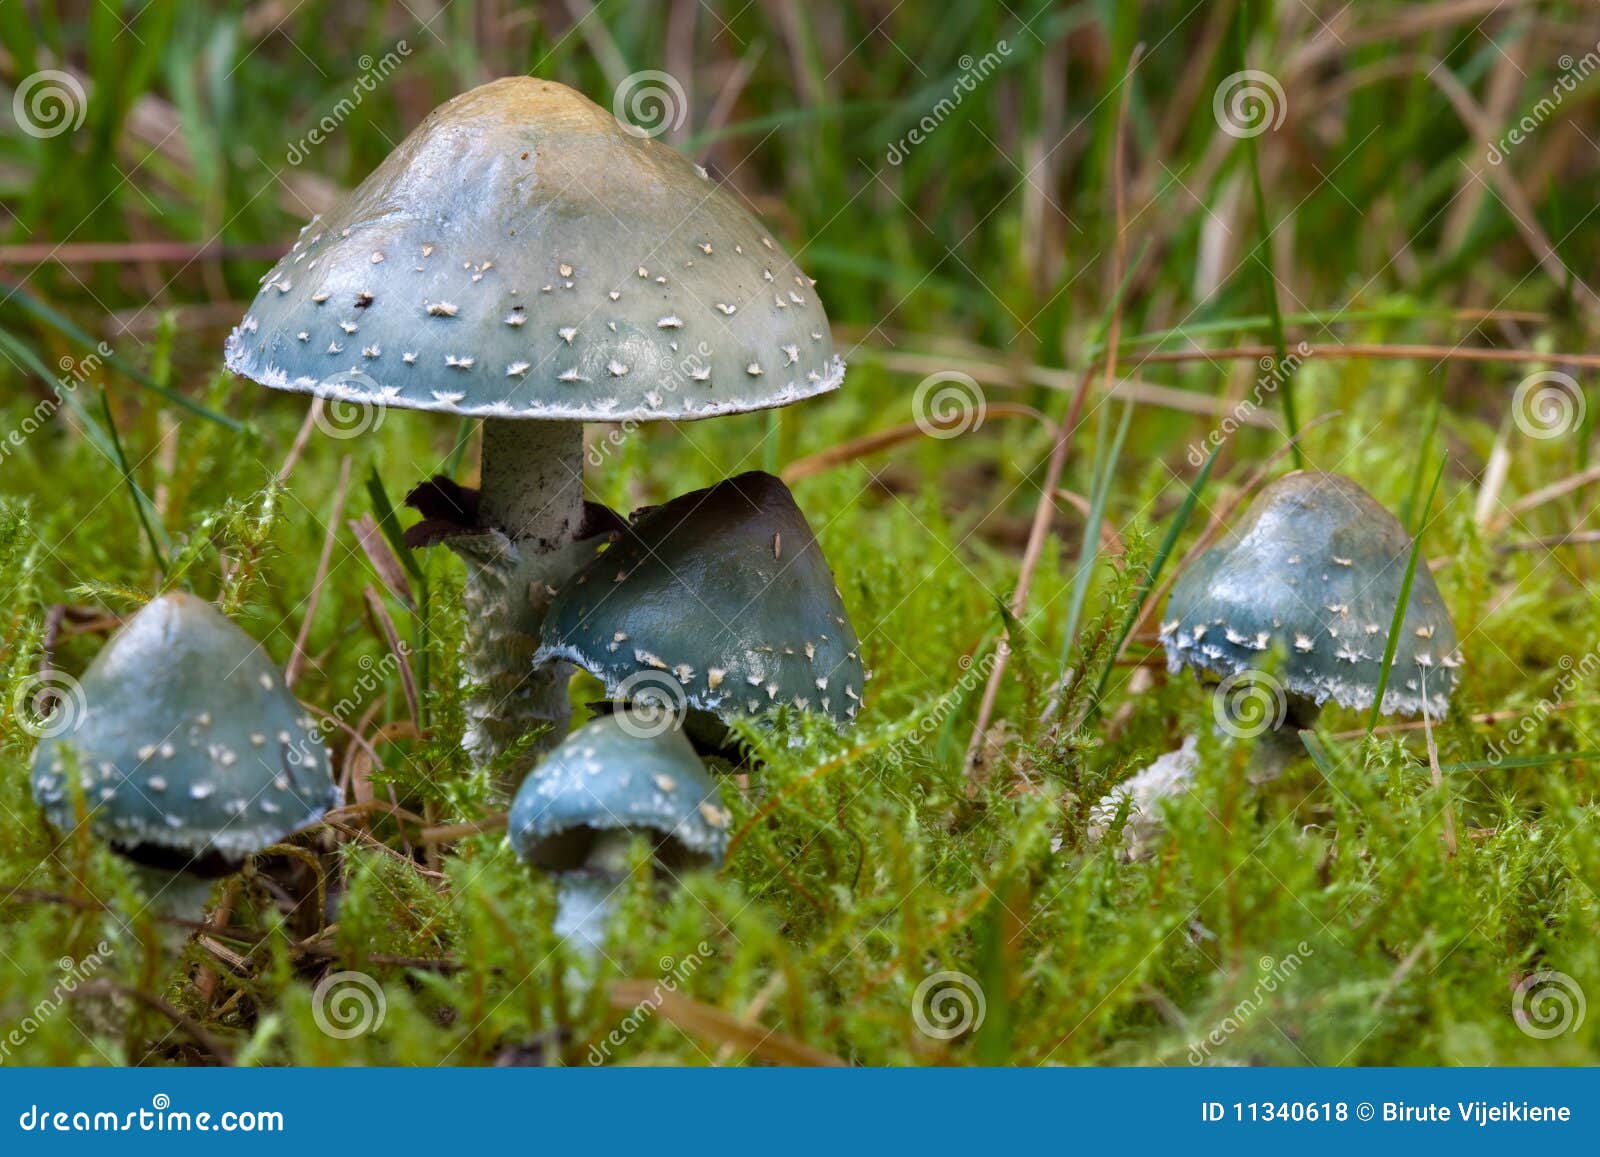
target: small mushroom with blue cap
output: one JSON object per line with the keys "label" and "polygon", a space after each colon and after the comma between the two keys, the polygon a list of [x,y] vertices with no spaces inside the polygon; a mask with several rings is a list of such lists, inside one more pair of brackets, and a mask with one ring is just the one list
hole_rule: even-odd
{"label": "small mushroom with blue cap", "polygon": [[[1270,779],[1300,752],[1298,735],[1330,701],[1346,708],[1370,709],[1377,696],[1387,642],[1413,544],[1403,525],[1355,482],[1338,474],[1303,469],[1268,484],[1232,531],[1189,566],[1174,586],[1160,630],[1171,673],[1190,670],[1214,686],[1213,710],[1219,730],[1257,743],[1251,759],[1252,779]],[[1380,711],[1387,715],[1445,715],[1462,660],[1450,614],[1427,567],[1417,568]],[[1159,828],[1158,801],[1187,791],[1198,759],[1192,738],[1102,799],[1091,814],[1091,837],[1103,834],[1126,796],[1138,811],[1124,832],[1131,846],[1142,847]]]}
{"label": "small mushroom with blue cap", "polygon": [[314,726],[260,646],[206,600],[176,591],[150,601],[115,634],[87,668],[74,701],[81,711],[39,744],[32,765],[32,793],[53,826],[66,833],[82,822],[134,866],[153,909],[184,921],[197,922],[215,879],[238,871],[246,859],[319,820],[339,799],[326,751]]}
{"label": "small mushroom with blue cap", "polygon": [[637,512],[618,540],[579,571],[554,600],[543,624],[540,658],[573,662],[602,680],[610,703],[686,712],[685,729],[704,753],[726,753],[727,723],[733,719],[761,717],[779,706],[824,715],[843,728],[855,722],[867,678],[859,643],[828,565],[794,497],[781,479],[751,471]]}
{"label": "small mushroom with blue cap", "polygon": [[717,786],[678,727],[667,715],[638,715],[625,709],[594,719],[567,737],[522,783],[508,816],[508,839],[520,859],[558,877],[557,933],[586,957],[599,953],[615,895],[629,871],[631,839],[641,835],[652,841],[655,865],[667,873],[721,865],[726,851],[730,818]]}
{"label": "small mushroom with blue cap", "polygon": [[476,88],[437,107],[362,183],[327,214],[314,219],[274,269],[226,345],[227,368],[265,386],[327,398],[334,420],[357,430],[373,425],[373,407],[414,409],[483,419],[481,490],[470,493],[437,478],[407,498],[425,516],[408,541],[450,545],[468,564],[465,748],[484,765],[543,722],[551,724],[543,746],[559,742],[569,713],[564,664],[530,661],[548,600],[584,557],[583,422],[685,421],[787,405],[838,388],[845,374],[813,283],[739,201],[695,164],[562,84],[512,76]]}

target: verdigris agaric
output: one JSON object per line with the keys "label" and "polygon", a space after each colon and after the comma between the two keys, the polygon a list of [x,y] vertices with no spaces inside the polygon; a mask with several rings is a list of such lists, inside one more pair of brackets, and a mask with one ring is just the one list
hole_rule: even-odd
{"label": "verdigris agaric", "polygon": [[559,878],[559,895],[556,931],[588,955],[598,951],[603,941],[605,921],[613,906],[612,899],[630,867],[629,845],[636,834],[652,840],[656,865],[670,873],[721,865],[727,847],[729,818],[717,786],[679,729],[658,715],[636,716],[625,709],[596,718],[570,735],[522,783],[508,817],[508,839],[520,859]]}
{"label": "verdigris agaric", "polygon": [[670,147],[627,130],[608,112],[561,84],[514,76],[476,88],[440,106],[333,210],[309,223],[288,255],[264,277],[262,289],[227,344],[228,368],[263,385],[348,402],[483,418],[481,490],[465,500],[459,488],[421,489],[410,500],[430,517],[421,540],[447,542],[468,562],[467,750],[486,763],[541,721],[552,723],[552,744],[568,719],[565,667],[531,660],[546,602],[584,555],[583,423],[695,419],[780,406],[835,389],[845,374],[814,286],[735,197]]}
{"label": "verdigris agaric", "polygon": [[687,711],[690,736],[709,748],[719,746],[728,720],[762,715],[779,706],[827,715],[842,727],[853,722],[861,705],[865,675],[857,638],[827,564],[807,522],[783,481],[762,472],[749,472],[638,512],[618,540],[570,579],[550,607],[543,626],[540,659],[572,661],[601,679],[612,702]]}
{"label": "verdigris agaric", "polygon": [[[1160,628],[1170,672],[1192,669],[1203,681],[1215,684],[1214,708],[1220,728],[1258,741],[1251,768],[1258,779],[1273,776],[1298,749],[1298,730],[1309,727],[1327,701],[1353,709],[1370,709],[1377,697],[1388,637],[1404,583],[1412,540],[1400,523],[1352,479],[1331,472],[1297,471],[1268,484],[1231,532],[1188,567],[1174,587]],[[1444,716],[1461,662],[1453,624],[1430,572],[1422,565],[1414,576],[1381,709],[1383,714]],[[1097,821],[1108,822],[1123,794],[1143,803],[1188,789],[1195,763],[1194,744],[1188,743],[1106,797],[1097,808]]]}
{"label": "verdigris agaric", "polygon": [[66,833],[83,821],[117,853],[139,866],[154,905],[186,919],[197,919],[214,878],[237,871],[245,859],[315,822],[339,801],[326,752],[309,718],[286,687],[282,674],[254,641],[206,601],[186,593],[169,593],[150,602],[124,625],[95,658],[81,679],[83,711],[59,733],[39,743],[32,768],[32,792],[53,826]]}

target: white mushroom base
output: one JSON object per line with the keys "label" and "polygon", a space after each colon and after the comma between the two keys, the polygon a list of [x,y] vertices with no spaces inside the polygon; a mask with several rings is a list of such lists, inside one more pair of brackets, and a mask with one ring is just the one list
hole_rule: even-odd
{"label": "white mushroom base", "polygon": [[1197,739],[1193,736],[1186,736],[1180,748],[1159,757],[1148,766],[1113,789],[1091,809],[1088,835],[1091,842],[1097,844],[1103,840],[1125,800],[1130,808],[1123,831],[1124,846],[1129,860],[1143,859],[1150,854],[1162,829],[1161,802],[1184,795],[1191,787],[1198,764]]}

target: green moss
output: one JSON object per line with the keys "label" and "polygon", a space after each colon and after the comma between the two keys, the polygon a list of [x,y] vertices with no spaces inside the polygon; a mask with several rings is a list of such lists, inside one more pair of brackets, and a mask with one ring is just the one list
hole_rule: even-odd
{"label": "green moss", "polygon": [[[1551,969],[1600,995],[1600,837],[1594,756],[1444,774],[1436,792],[1418,730],[1350,739],[1366,720],[1334,709],[1318,720],[1327,757],[1252,787],[1246,745],[1213,735],[1205,689],[1164,675],[1148,621],[1115,666],[1111,649],[1195,468],[1188,454],[1213,421],[1166,408],[1138,407],[1108,493],[1107,521],[1119,544],[1096,559],[1076,639],[1063,639],[1083,520],[1064,503],[1046,543],[990,735],[1002,756],[973,779],[963,762],[1051,448],[1044,422],[995,414],[965,437],[910,442],[795,483],[875,672],[857,728],[843,736],[803,719],[746,734],[765,764],[722,789],[734,816],[728,866],[660,885],[637,859],[605,955],[591,973],[552,938],[553,892],[489,831],[427,846],[421,830],[490,817],[490,783],[460,756],[460,565],[442,550],[417,555],[431,592],[425,632],[345,524],[370,512],[369,466],[393,498],[458,457],[460,425],[394,410],[358,441],[313,435],[280,483],[306,403],[217,375],[223,333],[192,311],[165,323],[159,342],[112,339],[123,361],[246,426],[231,432],[98,367],[134,476],[169,539],[160,573],[123,478],[71,409],[58,409],[0,461],[0,1063],[201,1063],[744,1063],[790,1040],[859,1064],[1562,1064],[1600,1061],[1600,1015],[1548,1040],[1523,1032],[1512,1012],[1518,980]],[[628,432],[590,468],[590,496],[628,510],[763,464],[783,464],[909,420],[915,379],[881,360],[959,336],[986,362],[1085,367],[1113,278],[1107,163],[1121,68],[1077,5],[1046,11],[1022,34],[995,4],[945,4],[938,28],[905,13],[886,27],[907,54],[846,51],[873,31],[844,7],[822,33],[821,103],[796,112],[791,52],[761,55],[714,161],[753,194],[815,275],[852,367],[842,392],[786,412]],[[49,638],[56,670],[80,674],[118,615],[171,584],[217,600],[284,665],[313,605],[297,694],[344,724],[328,731],[356,806],[224,885],[229,919],[175,958],[123,867],[100,849],[45,828],[27,790],[32,738],[19,711]],[[1497,438],[1510,453],[1502,504],[1573,475],[1591,460],[1583,437],[1531,440],[1506,415],[1524,365],[1310,359],[1294,375],[1307,461],[1351,476],[1394,512],[1416,493],[1421,415],[1436,392],[1444,399],[1432,452],[1452,455],[1423,544],[1468,656],[1451,714],[1433,728],[1441,765],[1600,748],[1594,546],[1505,549],[1590,525],[1591,485],[1486,528],[1474,513]],[[1281,228],[1289,342],[1592,345],[1489,197],[1459,241],[1443,223],[1472,142],[1432,92],[1398,125],[1375,87],[1261,142],[1267,212]],[[89,135],[9,142],[5,198],[26,242],[221,237],[228,245],[284,242],[301,222],[260,167],[340,96],[342,81],[303,85],[308,51],[328,77],[345,77],[352,42],[381,54],[402,30],[392,8],[307,3],[291,20],[296,42],[248,46],[187,11],[115,44],[163,65],[129,86],[95,86],[96,114],[115,124],[142,87],[179,108],[187,157],[161,152],[127,182]],[[1238,158],[1213,169],[1210,102],[1164,129],[1182,78],[1224,62],[1191,61],[1201,30],[1178,5],[1156,6],[1129,129],[1138,171],[1129,256],[1155,242],[1124,306],[1123,337],[1185,325],[1216,346],[1266,341],[1258,282],[1249,266],[1196,297]],[[359,180],[423,110],[479,75],[535,68],[602,96],[611,88],[578,44],[529,19],[499,44],[414,57],[307,164],[320,175]],[[1089,804],[1187,734],[1201,735],[1198,789],[1172,805],[1156,856],[1132,865],[1084,839]],[[27,289],[98,335],[108,310],[151,313],[148,282],[126,267],[46,267]],[[895,167],[882,154],[958,71],[956,57],[1007,36],[1015,52],[960,113]],[[1164,575],[1282,442],[1275,432],[1246,425],[1226,448]],[[1126,347],[1123,375],[1231,403],[1256,374],[1253,362],[1127,365],[1144,344]],[[248,300],[262,261],[176,269],[157,309]],[[983,996],[983,1026],[947,1039],[926,1031],[930,976],[963,973]],[[0,330],[47,369],[88,351],[13,299],[0,304]],[[31,363],[0,361],[0,434],[22,429],[51,392]],[[1545,223],[1581,221],[1600,189],[1582,165],[1531,194]],[[368,976],[382,1025],[347,1036],[327,1029],[339,973]],[[764,5],[748,5],[696,51],[732,67],[732,43],[788,43]],[[1094,388],[1061,485],[1088,495],[1103,396]],[[662,29],[654,16],[610,27],[625,60],[653,68]],[[414,721],[375,603],[394,621],[424,708]],[[1545,319],[1474,328],[1448,310],[1485,305],[1542,311]],[[1063,413],[1059,388],[986,386],[987,398]],[[1015,167],[1086,119],[1034,189]],[[106,940],[89,995],[52,994]],[[1593,230],[1560,240],[1571,269],[1596,268]],[[1053,728],[1039,725],[1065,653],[1071,671]],[[715,1013],[777,1034],[755,1053]],[[1462,73],[1466,27],[1436,45]],[[1409,46],[1370,45],[1369,74]],[[1064,82],[1062,117],[1032,96]],[[352,481],[337,523],[333,503],[346,457]],[[313,585],[328,532],[335,534],[326,581]]]}

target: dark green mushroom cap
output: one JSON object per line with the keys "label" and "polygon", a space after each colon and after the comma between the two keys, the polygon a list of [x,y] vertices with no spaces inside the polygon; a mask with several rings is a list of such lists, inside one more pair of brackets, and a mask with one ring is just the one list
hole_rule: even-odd
{"label": "dark green mushroom cap", "polygon": [[151,866],[215,876],[235,869],[247,856],[314,822],[338,802],[326,751],[308,718],[260,646],[203,599],[173,592],[151,602],[124,625],[95,658],[81,679],[83,711],[70,729],[39,744],[33,761],[32,792],[52,824],[65,832],[76,825],[79,790],[94,830],[127,857]]}
{"label": "dark green mushroom cap", "polygon": [[752,471],[637,513],[619,540],[570,578],[547,610],[537,662],[564,658],[600,677],[610,697],[629,701],[631,687],[645,687],[658,705],[666,698],[723,720],[764,714],[778,705],[827,714],[842,725],[853,721],[860,705],[865,676],[857,639],[821,550],[786,485],[771,475]]}
{"label": "dark green mushroom cap", "polygon": [[717,787],[680,730],[643,725],[630,727],[625,713],[600,716],[570,735],[523,781],[509,813],[508,837],[519,858],[545,870],[560,871],[580,869],[597,835],[606,831],[632,831],[653,834],[662,840],[657,856],[675,867],[720,866],[727,846],[729,818]]}
{"label": "dark green mushroom cap", "polygon": [[265,386],[333,398],[474,416],[604,421],[697,418],[785,405],[838,387],[844,372],[813,284],[733,195],[668,146],[626,131],[612,115],[564,85],[514,76],[481,86],[438,107],[353,193],[306,227],[290,253],[263,279],[263,288],[227,343],[227,367]]}
{"label": "dark green mushroom cap", "polygon": [[[1351,479],[1335,474],[1298,470],[1266,486],[1233,531],[1190,566],[1174,586],[1161,629],[1171,671],[1187,667],[1220,678],[1263,666],[1274,647],[1285,654],[1279,674],[1287,690],[1321,704],[1330,699],[1348,708],[1370,708],[1375,697],[1388,636],[1407,566],[1412,541],[1398,521]],[[1423,714],[1425,683],[1427,713],[1441,717],[1454,688],[1461,660],[1450,615],[1426,566],[1419,566],[1414,579],[1382,711],[1387,714]]]}

